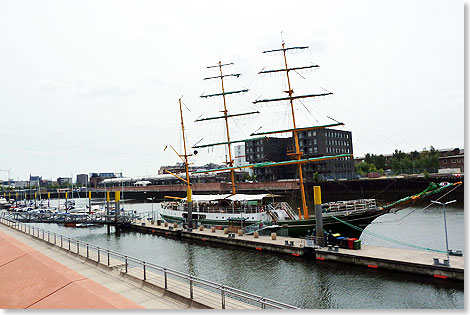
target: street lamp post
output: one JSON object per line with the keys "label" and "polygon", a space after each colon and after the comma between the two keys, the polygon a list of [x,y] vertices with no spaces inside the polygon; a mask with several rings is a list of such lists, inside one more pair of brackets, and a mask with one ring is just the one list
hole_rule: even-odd
{"label": "street lamp post", "polygon": [[432,200],[431,202],[436,203],[434,204],[439,204],[443,206],[444,222],[445,232],[446,246],[447,260],[449,263],[449,254],[448,239],[446,221],[446,205],[456,202],[456,200],[449,201],[444,203]]}
{"label": "street lamp post", "polygon": [[147,199],[152,201],[152,219],[155,220],[154,213],[154,201],[156,197],[151,197],[153,198],[147,198]]}

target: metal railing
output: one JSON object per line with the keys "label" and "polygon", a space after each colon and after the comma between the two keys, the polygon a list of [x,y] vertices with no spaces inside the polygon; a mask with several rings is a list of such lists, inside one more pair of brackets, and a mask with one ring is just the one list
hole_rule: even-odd
{"label": "metal railing", "polygon": [[245,308],[249,306],[264,309],[268,308],[277,309],[298,309],[297,307],[217,283],[212,281],[206,280],[178,271],[148,262],[107,249],[103,248],[53,232],[27,224],[2,217],[0,217],[0,223],[73,253],[83,256],[102,265],[114,268],[124,273],[177,294],[215,308],[220,307],[223,309],[230,308]]}
{"label": "metal railing", "polygon": [[348,211],[369,210],[373,210],[377,208],[375,199],[357,199],[359,200],[339,201],[326,203],[322,204],[322,208],[326,211],[331,212]]}

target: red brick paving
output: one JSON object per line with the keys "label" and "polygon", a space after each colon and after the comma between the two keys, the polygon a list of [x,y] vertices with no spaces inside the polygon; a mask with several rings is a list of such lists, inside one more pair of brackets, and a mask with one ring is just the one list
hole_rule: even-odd
{"label": "red brick paving", "polygon": [[53,309],[143,309],[141,306],[97,283],[85,277],[4,233],[0,232],[0,309],[21,309],[30,308]]}

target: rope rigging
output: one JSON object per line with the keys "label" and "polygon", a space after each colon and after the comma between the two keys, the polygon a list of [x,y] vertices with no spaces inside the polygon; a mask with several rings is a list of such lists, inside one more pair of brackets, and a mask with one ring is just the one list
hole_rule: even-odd
{"label": "rope rigging", "polygon": [[426,247],[424,247],[412,244],[397,240],[384,236],[378,234],[373,232],[367,231],[364,230],[364,229],[347,222],[344,221],[332,215],[328,215],[338,221],[347,225],[352,228],[362,232],[381,239],[387,241],[401,245],[418,249],[436,252],[442,253],[446,253],[446,251],[439,250]]}
{"label": "rope rigging", "polygon": [[[419,246],[414,244],[408,243],[390,238],[373,232],[367,231],[364,229],[342,220],[330,214],[326,213],[325,214],[334,219],[354,229],[359,231],[386,241],[405,246],[417,249],[431,251],[441,253],[446,253],[446,251],[439,250],[426,247]],[[390,222],[397,222],[401,221],[405,218],[419,209],[420,208],[416,208],[416,209],[402,217],[397,220],[392,220],[375,223],[378,224]],[[438,201],[443,198],[459,187],[462,184],[458,184],[458,185],[444,194],[435,200]],[[409,208],[414,205],[417,199],[413,199],[411,206],[406,207],[405,209]],[[432,203],[421,209],[423,211],[430,207]]]}

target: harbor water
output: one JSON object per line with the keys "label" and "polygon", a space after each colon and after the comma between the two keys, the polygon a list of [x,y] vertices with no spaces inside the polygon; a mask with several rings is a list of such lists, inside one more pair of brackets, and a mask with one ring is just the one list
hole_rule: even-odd
{"label": "harbor water", "polygon": [[[107,235],[105,226],[82,228],[69,228],[55,224],[33,224],[43,228],[105,248],[183,272],[277,300],[302,308],[321,309],[464,309],[464,284],[445,280],[365,268],[330,262],[322,262],[284,255],[211,245],[134,232],[123,232],[118,236],[113,233]],[[438,250],[446,250],[443,211],[442,207],[433,205],[428,207],[411,207],[379,217],[365,229],[361,236],[363,244],[414,249],[427,248]],[[464,250],[464,210],[463,205],[446,208],[449,249]],[[152,211],[152,203],[124,203],[124,209],[139,212]],[[78,206],[84,206],[87,199],[76,199]],[[155,202],[153,210],[157,214],[161,206]]]}

